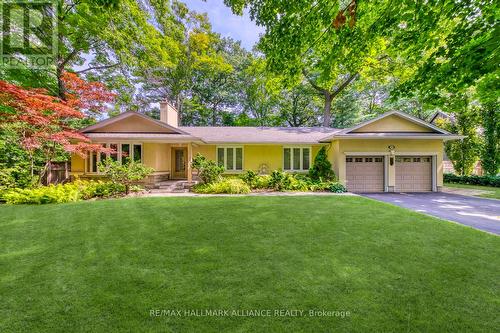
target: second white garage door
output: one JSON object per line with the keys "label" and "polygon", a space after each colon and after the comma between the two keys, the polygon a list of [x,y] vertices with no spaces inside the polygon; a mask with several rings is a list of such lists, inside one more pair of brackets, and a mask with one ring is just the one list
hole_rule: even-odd
{"label": "second white garage door", "polygon": [[398,156],[396,159],[396,183],[395,192],[419,192],[432,191],[432,158],[429,156],[421,157],[423,156]]}
{"label": "second white garage door", "polygon": [[383,157],[378,156],[346,156],[346,180],[347,190],[351,192],[384,192],[384,161]]}

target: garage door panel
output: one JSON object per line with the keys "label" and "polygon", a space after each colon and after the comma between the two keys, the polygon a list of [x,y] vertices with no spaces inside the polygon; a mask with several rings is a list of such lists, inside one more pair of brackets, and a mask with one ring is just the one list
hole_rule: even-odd
{"label": "garage door panel", "polygon": [[357,157],[347,156],[346,161],[346,182],[348,191],[355,192],[382,192],[384,189],[384,171],[383,158],[371,156],[355,156]]}
{"label": "garage door panel", "polygon": [[432,158],[428,156],[422,157],[412,156],[407,156],[403,157],[399,156],[396,159],[396,179],[395,190],[398,192],[413,192],[432,191]]}

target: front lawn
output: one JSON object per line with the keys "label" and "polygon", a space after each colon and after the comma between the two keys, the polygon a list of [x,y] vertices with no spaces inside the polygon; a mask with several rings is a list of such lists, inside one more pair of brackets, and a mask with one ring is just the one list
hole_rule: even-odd
{"label": "front lawn", "polygon": [[498,187],[483,186],[477,185],[458,184],[456,183],[445,183],[444,185],[445,187],[458,188],[477,190],[489,191],[491,193],[487,193],[478,195],[478,196],[488,198],[500,199],[500,188]]}
{"label": "front lawn", "polygon": [[[474,229],[442,221],[387,204],[360,197],[342,196],[280,197],[140,198],[39,206],[0,206],[0,332],[493,332],[499,327],[500,238]],[[208,310],[228,310],[227,316],[194,316]],[[151,310],[171,310],[170,315],[151,316]],[[305,312],[283,312],[278,310],[299,310]]]}

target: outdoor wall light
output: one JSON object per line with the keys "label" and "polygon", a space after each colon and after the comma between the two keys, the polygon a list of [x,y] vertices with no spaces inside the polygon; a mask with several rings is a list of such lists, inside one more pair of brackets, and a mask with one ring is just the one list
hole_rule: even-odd
{"label": "outdoor wall light", "polygon": [[390,155],[390,159],[389,161],[391,166],[395,165],[394,164],[395,147],[394,145],[389,145],[388,147],[391,157]]}

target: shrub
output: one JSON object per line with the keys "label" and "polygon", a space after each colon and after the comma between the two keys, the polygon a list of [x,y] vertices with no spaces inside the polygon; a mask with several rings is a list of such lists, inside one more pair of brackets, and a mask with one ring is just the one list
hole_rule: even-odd
{"label": "shrub", "polygon": [[147,177],[154,171],[152,168],[142,165],[144,164],[133,161],[127,160],[126,163],[121,163],[110,158],[108,158],[103,162],[99,163],[99,171],[104,173],[108,177],[115,183],[123,184],[125,187],[125,193],[128,194],[130,190],[130,186],[135,182],[140,181]]}
{"label": "shrub", "polygon": [[20,189],[18,188],[9,190],[3,193],[3,199],[8,204],[41,204],[58,203],[73,202],[81,200],[87,200],[96,197],[105,197],[114,196],[125,192],[125,186],[121,184],[117,184],[112,182],[92,181],[84,181],[78,180],[72,183],[44,186],[32,189]]}
{"label": "shrub", "polygon": [[273,170],[270,176],[269,183],[269,188],[271,188],[277,191],[283,191],[288,190],[290,189],[290,185],[292,181],[293,176],[280,170]]}
{"label": "shrub", "polygon": [[222,181],[215,183],[210,183],[200,184],[193,187],[194,192],[198,193],[211,194],[246,194],[251,192],[250,188],[242,179],[236,178],[229,178]]}
{"label": "shrub", "polygon": [[112,182],[94,181],[82,181],[78,180],[73,183],[79,185],[80,199],[86,200],[97,197],[100,198],[116,196],[123,193],[126,193],[126,189],[125,185],[117,183]]}
{"label": "shrub", "polygon": [[342,193],[347,192],[345,186],[340,183],[336,182],[330,182],[328,186],[328,190],[331,192],[336,193]]}
{"label": "shrub", "polygon": [[219,166],[216,162],[211,160],[207,160],[204,156],[199,153],[198,152],[191,163],[192,168],[197,170],[198,175],[202,181],[202,182],[206,184],[210,184],[215,183],[221,181],[223,174],[225,170],[223,166]]}
{"label": "shrub", "polygon": [[258,177],[258,175],[255,171],[251,170],[247,170],[241,177],[241,178],[246,184],[252,188],[254,188],[254,185]]}
{"label": "shrub", "polygon": [[253,185],[255,186],[252,188],[259,189],[265,189],[269,188],[270,176],[268,175],[259,175],[255,180]]}
{"label": "shrub", "polygon": [[444,183],[456,183],[472,185],[490,186],[495,187],[500,187],[500,176],[480,176],[474,175],[466,176],[462,176],[449,173],[445,173],[444,176]]}
{"label": "shrub", "polygon": [[332,165],[328,159],[326,146],[323,146],[318,152],[314,160],[313,166],[309,169],[309,176],[312,180],[321,181],[327,181],[331,180],[335,178],[335,174],[332,169]]}

